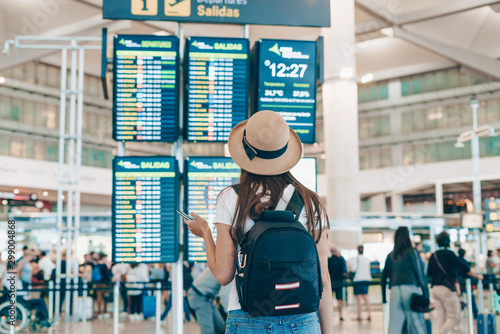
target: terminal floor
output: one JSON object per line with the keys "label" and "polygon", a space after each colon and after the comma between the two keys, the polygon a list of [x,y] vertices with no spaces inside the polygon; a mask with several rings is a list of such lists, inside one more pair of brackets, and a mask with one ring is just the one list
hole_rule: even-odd
{"label": "terminal floor", "polygon": [[[352,320],[354,316],[352,308],[348,307],[344,315],[345,321],[340,322],[336,314],[334,321],[334,333],[343,334],[361,334],[378,333],[383,334],[383,316],[381,304],[372,306],[372,322],[365,321],[359,322]],[[113,319],[96,320],[98,319],[84,323],[61,323],[47,331],[45,330],[41,333],[58,334],[108,334],[113,333]],[[138,321],[130,321],[126,318],[121,317],[120,324],[119,334],[144,334],[155,333],[155,322],[150,320]],[[194,322],[184,323],[184,334],[200,334],[200,330],[198,324]],[[162,328],[163,334],[174,334],[171,330],[171,321],[169,318],[161,324]],[[468,333],[466,326],[466,318],[463,318],[462,325],[462,333]],[[500,321],[499,317],[497,321]]]}

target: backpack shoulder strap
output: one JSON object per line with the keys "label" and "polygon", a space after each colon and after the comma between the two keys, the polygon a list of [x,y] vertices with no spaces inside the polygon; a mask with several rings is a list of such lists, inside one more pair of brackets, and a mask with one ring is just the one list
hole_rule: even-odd
{"label": "backpack shoulder strap", "polygon": [[304,202],[297,190],[294,190],[292,197],[290,199],[285,211],[292,211],[295,215],[295,222],[298,222],[301,213],[304,207]]}

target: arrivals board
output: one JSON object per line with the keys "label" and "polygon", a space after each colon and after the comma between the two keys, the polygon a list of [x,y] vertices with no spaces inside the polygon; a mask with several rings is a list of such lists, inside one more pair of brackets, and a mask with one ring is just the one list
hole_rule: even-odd
{"label": "arrivals board", "polygon": [[113,93],[113,138],[117,141],[148,141],[171,142],[176,141],[178,136],[179,92],[179,45],[178,38],[173,36],[123,35],[117,35],[114,40]]}
{"label": "arrivals board", "polygon": [[[187,177],[185,180],[185,208],[187,212],[195,212],[207,220],[213,233],[214,241],[216,237],[214,222],[216,202],[218,194],[225,188],[239,182],[240,172],[240,168],[235,164],[231,158],[221,157],[191,157],[186,160],[184,172],[185,170]],[[185,229],[185,260],[192,262],[206,262],[205,245],[203,239],[195,236],[187,229]]]}
{"label": "arrivals board", "polygon": [[112,262],[127,262],[158,263],[173,262],[177,260],[179,247],[178,232],[179,218],[175,211],[178,207],[179,195],[179,174],[176,160],[172,157],[115,157],[113,164],[112,231]]}
{"label": "arrivals board", "polygon": [[317,49],[317,43],[313,41],[267,40],[263,39],[256,43],[257,78],[256,85],[255,112],[263,110],[270,110],[278,112],[283,116],[289,125],[299,136],[303,143],[315,143],[316,109],[316,99]]}
{"label": "arrivals board", "polygon": [[191,37],[186,40],[185,75],[186,92],[185,97],[185,111],[184,130],[185,139],[191,142],[226,142],[233,127],[248,117],[249,75],[249,43],[247,39],[231,38],[221,38]]}
{"label": "arrivals board", "polygon": [[[216,237],[216,231],[214,222],[217,197],[222,190],[234,184],[239,183],[240,173],[240,168],[235,164],[231,158],[223,157],[191,157],[186,160],[184,171],[186,172],[185,185],[185,208],[186,212],[195,212],[204,218],[208,223],[213,235],[214,241]],[[316,158],[303,158],[291,171],[292,175],[304,185],[314,191],[316,191]],[[206,262],[206,256],[205,245],[203,239],[195,236],[185,227],[184,239],[185,251],[185,260],[192,262]]]}

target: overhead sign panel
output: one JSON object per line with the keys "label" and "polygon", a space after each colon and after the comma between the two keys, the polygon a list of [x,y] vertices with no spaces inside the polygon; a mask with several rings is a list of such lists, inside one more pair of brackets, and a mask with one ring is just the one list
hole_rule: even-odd
{"label": "overhead sign panel", "polygon": [[178,134],[179,92],[179,47],[178,38],[173,36],[125,35],[116,35],[114,42],[113,93],[113,138],[118,141],[152,141],[173,142],[177,140]]}
{"label": "overhead sign panel", "polygon": [[185,105],[185,137],[188,141],[223,142],[227,141],[229,134],[234,126],[248,117],[249,73],[249,43],[247,39],[231,38],[220,38],[190,37],[186,44],[186,63],[185,80],[186,84]]}
{"label": "overhead sign panel", "polygon": [[[235,164],[231,158],[219,157],[193,157],[187,159],[185,169],[187,177],[185,182],[186,200],[185,207],[187,212],[195,212],[207,220],[212,231],[215,240],[216,234],[214,223],[215,211],[217,197],[223,189],[239,182],[240,172],[240,168]],[[206,256],[205,245],[203,239],[195,236],[187,229],[185,229],[185,260],[192,262],[206,262]]]}
{"label": "overhead sign panel", "polygon": [[261,40],[256,44],[257,62],[257,73],[255,107],[255,112],[263,110],[270,110],[278,112],[283,116],[289,125],[299,136],[303,143],[315,143],[316,101],[317,43],[313,41],[267,40]]}
{"label": "overhead sign panel", "polygon": [[178,257],[179,242],[178,237],[178,227],[179,219],[175,211],[178,206],[179,175],[175,157],[115,157],[113,164],[112,232],[112,262],[129,262],[156,263],[175,262]]}
{"label": "overhead sign panel", "polygon": [[219,23],[234,24],[252,24],[297,26],[330,27],[330,0],[246,0],[103,0],[103,19],[143,20],[189,22]]}
{"label": "overhead sign panel", "polygon": [[[241,169],[235,164],[231,158],[223,157],[191,157],[186,160],[185,167],[185,210],[188,212],[194,212],[200,215],[208,222],[211,229],[214,240],[216,239],[216,229],[214,223],[216,204],[217,198],[220,192],[227,187],[239,183]],[[316,181],[317,177],[316,168],[316,158],[303,158],[299,162],[291,171],[292,175],[300,182],[311,190],[316,191]],[[185,227],[184,242],[185,248],[185,260],[192,262],[206,262],[206,254],[205,245],[203,239],[195,236]]]}

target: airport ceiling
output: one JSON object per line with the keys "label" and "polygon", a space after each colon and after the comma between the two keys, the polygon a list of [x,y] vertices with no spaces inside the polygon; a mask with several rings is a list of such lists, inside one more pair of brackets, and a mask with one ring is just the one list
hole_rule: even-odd
{"label": "airport ceiling", "polygon": [[[494,80],[500,80],[500,1],[473,0],[356,0],[356,38],[357,78],[372,72],[376,81],[449,67],[461,63],[463,69],[482,74]],[[101,27],[108,27],[110,34],[122,33],[145,34],[176,34],[177,22],[129,21],[102,20],[102,0],[0,0],[0,40],[3,42],[16,36],[28,35],[45,36],[100,36]],[[249,30],[252,43],[260,38],[274,38],[315,40],[323,31],[319,28],[310,28],[252,25]],[[48,50],[11,50],[8,55],[0,55],[0,70],[36,59],[48,63],[58,65],[60,61],[60,53]],[[184,26],[185,36],[215,36],[242,37],[241,25],[192,24],[187,22]],[[98,76],[100,69],[100,52],[88,51],[86,55],[86,72]],[[335,30],[335,21],[331,25]]]}

